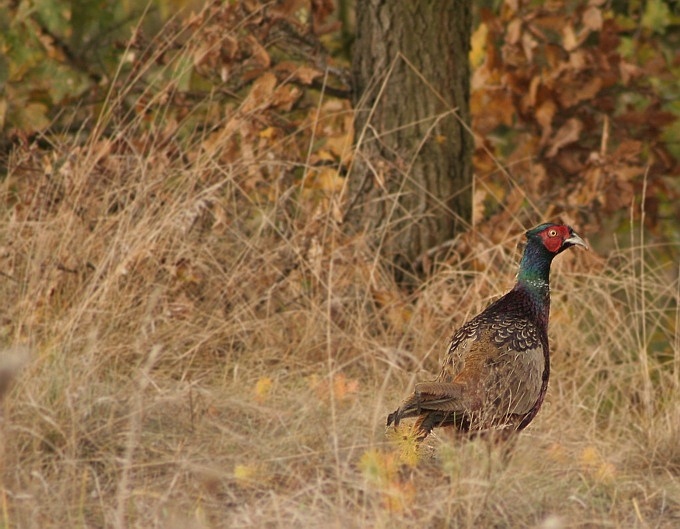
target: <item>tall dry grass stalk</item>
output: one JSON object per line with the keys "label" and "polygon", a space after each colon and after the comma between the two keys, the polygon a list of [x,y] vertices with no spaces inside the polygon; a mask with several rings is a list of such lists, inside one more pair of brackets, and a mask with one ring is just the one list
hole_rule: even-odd
{"label": "tall dry grass stalk", "polygon": [[554,264],[552,325],[553,373],[546,406],[509,453],[479,441],[464,442],[444,432],[437,435],[417,454],[411,445],[385,435],[384,418],[415,381],[434,373],[450,331],[512,285],[522,225],[504,226],[498,242],[471,232],[466,244],[475,249],[437,269],[421,288],[408,296],[394,285],[380,257],[358,236],[346,237],[333,212],[334,196],[310,206],[295,183],[282,183],[277,193],[262,196],[242,182],[259,164],[277,165],[263,150],[247,162],[217,163],[222,145],[194,135],[190,161],[161,129],[146,132],[140,121],[119,125],[111,111],[97,130],[119,130],[109,137],[96,132],[81,146],[55,144],[52,156],[25,149],[15,152],[4,184],[1,232],[3,347],[23,352],[20,361],[1,365],[15,380],[2,405],[2,526],[7,527],[336,527],[341,528],[412,527],[676,527],[680,522],[680,354],[677,268],[655,260],[662,252],[638,239],[603,258],[596,251],[563,256]]}

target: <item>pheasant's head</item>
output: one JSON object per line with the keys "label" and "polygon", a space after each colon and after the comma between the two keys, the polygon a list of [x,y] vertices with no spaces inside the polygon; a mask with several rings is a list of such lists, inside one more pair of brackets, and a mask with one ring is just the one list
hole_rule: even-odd
{"label": "pheasant's head", "polygon": [[544,223],[526,232],[527,242],[520,265],[518,276],[518,284],[543,296],[548,292],[550,266],[554,257],[568,248],[576,245],[587,248],[586,242],[570,227],[562,224]]}
{"label": "pheasant's head", "polygon": [[529,245],[542,245],[550,254],[556,255],[568,248],[575,245],[581,246],[587,249],[588,247],[582,238],[568,225],[548,223],[544,223],[526,232],[527,241]]}

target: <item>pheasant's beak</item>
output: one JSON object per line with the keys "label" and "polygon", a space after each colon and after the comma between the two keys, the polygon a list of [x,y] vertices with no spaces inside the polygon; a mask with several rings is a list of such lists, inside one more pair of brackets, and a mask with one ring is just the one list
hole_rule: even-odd
{"label": "pheasant's beak", "polygon": [[577,245],[582,247],[588,250],[588,247],[584,240],[575,232],[572,230],[569,238],[565,239],[563,244],[568,246]]}

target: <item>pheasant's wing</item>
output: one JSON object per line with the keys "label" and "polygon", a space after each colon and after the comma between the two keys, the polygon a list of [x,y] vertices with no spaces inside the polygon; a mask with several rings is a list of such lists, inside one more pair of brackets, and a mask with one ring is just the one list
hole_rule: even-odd
{"label": "pheasant's wing", "polygon": [[471,350],[465,356],[466,360],[458,374],[452,381],[449,377],[441,377],[435,381],[416,384],[413,394],[402,403],[400,407],[388,416],[387,426],[393,425],[398,426],[402,418],[419,417],[414,426],[420,440],[424,439],[435,426],[455,425],[459,428],[467,429],[464,424],[469,425],[471,417],[479,410],[483,402],[483,391],[491,364],[486,361],[491,349],[485,340],[469,340],[463,345]]}
{"label": "pheasant's wing", "polygon": [[417,384],[414,392],[396,411],[389,415],[387,423],[398,425],[403,418],[418,417],[414,427],[422,440],[434,427],[449,425],[464,429],[475,428],[488,428],[494,425],[516,423],[516,418],[530,412],[539,398],[545,365],[542,345],[528,340],[526,346],[517,349],[517,340],[508,341],[504,332],[499,333],[492,325],[482,324],[477,329],[478,335],[473,337],[464,335],[457,345],[455,353],[456,365],[446,366],[436,381]]}
{"label": "pheasant's wing", "polygon": [[454,384],[452,375],[453,365],[451,350],[456,349],[460,350],[458,357],[466,356],[467,351],[475,341],[476,327],[470,327],[471,322],[465,325],[454,334],[447,359],[441,373],[436,381],[417,384],[413,394],[404,401],[397,410],[387,416],[387,426],[393,424],[397,426],[402,419],[419,416],[432,411],[448,412],[448,413],[465,411],[465,403],[466,389],[463,385],[458,383]]}

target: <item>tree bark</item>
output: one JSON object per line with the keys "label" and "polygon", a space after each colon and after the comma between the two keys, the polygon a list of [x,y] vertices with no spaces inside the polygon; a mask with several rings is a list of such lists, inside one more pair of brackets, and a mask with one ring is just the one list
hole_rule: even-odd
{"label": "tree bark", "polygon": [[352,207],[350,218],[353,224],[373,234],[383,253],[403,272],[413,271],[424,253],[450,239],[471,220],[471,156],[473,139],[464,124],[469,124],[469,52],[472,17],[470,0],[446,2],[371,0],[356,0],[357,36],[354,44],[352,71],[355,95],[355,135],[360,144],[349,182]]}

